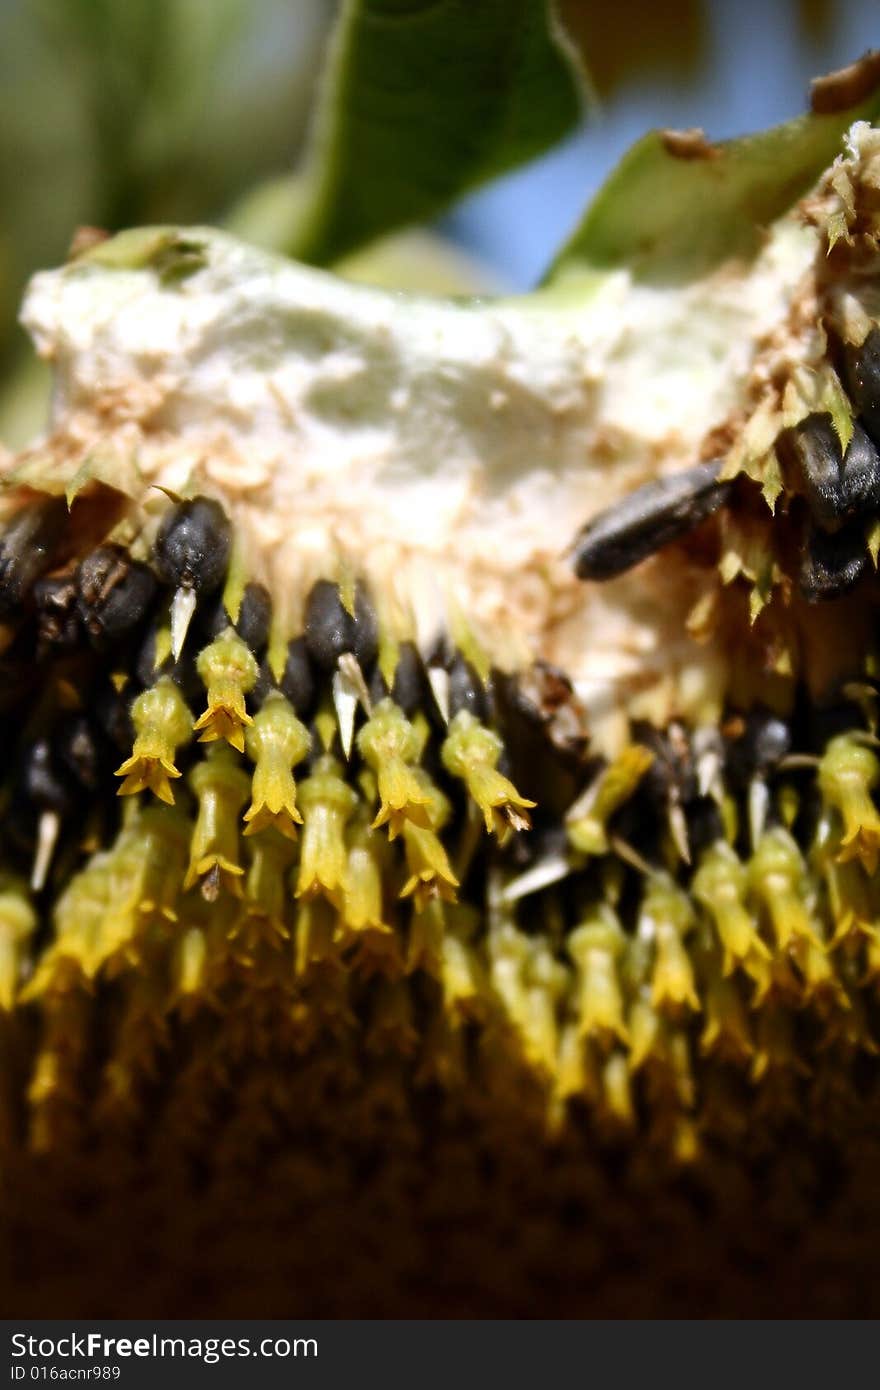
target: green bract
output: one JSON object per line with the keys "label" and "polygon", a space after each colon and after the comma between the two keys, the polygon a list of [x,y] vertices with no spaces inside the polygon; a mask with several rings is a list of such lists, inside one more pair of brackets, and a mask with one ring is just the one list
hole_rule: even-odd
{"label": "green bract", "polygon": [[299,226],[287,250],[302,259],[326,265],[389,230],[428,219],[444,209],[457,195],[540,154],[574,127],[582,106],[572,56],[551,19],[549,0],[415,0],[346,0],[332,43],[319,101],[306,171],[310,179]]}

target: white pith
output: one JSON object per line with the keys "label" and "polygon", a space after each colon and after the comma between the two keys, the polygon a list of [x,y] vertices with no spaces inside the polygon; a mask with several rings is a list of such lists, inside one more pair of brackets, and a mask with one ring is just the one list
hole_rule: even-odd
{"label": "white pith", "polygon": [[603,587],[576,581],[564,551],[580,525],[644,479],[694,463],[705,435],[741,405],[757,346],[785,320],[793,294],[816,253],[816,234],[792,217],[774,227],[756,263],[726,266],[691,287],[654,288],[636,284],[624,270],[599,276],[578,290],[545,291],[526,300],[452,304],[370,289],[264,254],[213,230],[186,233],[204,248],[206,265],[181,282],[165,288],[152,268],[113,268],[85,259],[33,279],[22,320],[56,374],[51,420],[43,451],[68,461],[71,476],[90,453],[135,460],[144,485],[211,491],[227,503],[246,542],[250,567],[297,618],[303,590],[313,578],[346,563],[372,580],[388,612],[412,610],[418,635],[427,640],[445,612],[459,610],[502,665],[539,655],[566,669],[597,721],[643,699],[652,713],[713,713],[725,683],[724,654],[694,644],[683,625],[698,593],[679,554],[674,571],[662,557]]}

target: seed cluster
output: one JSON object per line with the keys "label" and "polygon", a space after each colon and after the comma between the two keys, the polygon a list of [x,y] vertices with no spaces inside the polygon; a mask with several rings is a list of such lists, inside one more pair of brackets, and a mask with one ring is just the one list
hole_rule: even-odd
{"label": "seed cluster", "polygon": [[[851,590],[864,573],[867,561],[866,527],[880,512],[880,459],[874,438],[857,420],[853,423],[851,440],[844,450],[830,414],[813,413],[792,430],[786,443],[793,461],[797,489],[806,501],[808,512],[799,582],[804,597],[811,603],[839,597]],[[850,357],[857,365],[864,355],[854,352]]]}
{"label": "seed cluster", "polygon": [[[790,563],[788,552],[794,553],[794,576],[802,596],[811,604],[837,599],[850,592],[866,572],[870,553],[877,554],[873,533],[880,516],[880,331],[874,327],[861,346],[841,345],[842,373],[847,389],[845,423],[828,411],[815,410],[804,415],[797,424],[780,432],[774,451],[782,471],[777,490],[785,494],[784,518],[764,516],[763,543],[767,558]],[[602,581],[614,578],[675,541],[682,540],[722,508],[735,507],[744,490],[754,491],[744,478],[724,480],[721,460],[716,459],[647,483],[595,517],[580,530],[572,546],[572,566],[581,580]],[[840,432],[847,431],[845,448]]]}
{"label": "seed cluster", "polygon": [[[380,660],[383,634],[363,586],[318,581],[307,598],[303,631],[288,642],[276,677],[270,665],[271,599],[261,585],[243,584],[233,613],[225,593],[231,528],[218,503],[197,498],[168,507],[147,562],[108,542],[54,570],[52,549],[66,532],[53,501],[26,508],[3,537],[6,592],[15,596],[7,651],[27,652],[37,672],[18,750],[9,752],[8,951],[6,1003],[50,1002],[97,979],[155,974],[159,1021],[186,1001],[218,1003],[248,980],[245,965],[286,974],[287,1014],[316,974],[334,980],[332,1013],[366,1012],[408,1052],[434,1034],[420,1014],[442,1017],[446,1046],[465,1023],[499,1031],[544,1087],[548,1124],[559,1124],[569,1100],[588,1101],[605,1123],[634,1125],[642,1087],[665,1098],[654,1116],[684,1148],[698,1143],[702,1086],[712,1084],[715,1060],[758,1089],[770,1074],[796,1094],[814,1057],[873,1050],[873,981],[880,972],[873,883],[880,829],[872,794],[880,769],[859,709],[845,706],[835,733],[810,709],[787,722],[757,712],[711,734],[633,726],[631,744],[607,767],[582,747],[560,751],[546,734],[547,715],[512,677],[483,682],[461,652],[442,646],[425,661],[412,643],[398,643]],[[170,633],[180,591],[196,596],[174,654]],[[52,1110],[53,1093],[42,1086],[38,1111]],[[817,445],[804,431],[802,454]]]}
{"label": "seed cluster", "polygon": [[[812,410],[777,439],[776,456],[781,466],[780,485],[794,538],[795,576],[800,592],[810,605],[843,597],[853,589],[865,573],[876,547],[873,538],[880,512],[880,332],[874,327],[860,346],[834,341],[839,373],[833,377],[839,394],[834,410]],[[770,536],[768,543],[774,552],[781,551]],[[781,536],[788,529],[774,523]]]}
{"label": "seed cluster", "polygon": [[[872,685],[824,710],[802,695],[788,715],[732,712],[718,730],[631,725],[629,743],[610,763],[594,755],[577,723],[571,686],[550,668],[480,677],[481,653],[443,641],[429,654],[385,631],[365,587],[346,578],[318,581],[306,598],[302,631],[278,640],[268,591],[235,575],[229,522],[216,502],[201,498],[170,504],[152,543],[103,535],[83,554],[77,538],[100,529],[88,497],[60,510],[56,501],[28,501],[1,538],[7,740],[2,751],[7,832],[0,875],[0,1017],[14,1042],[2,1123],[11,1162],[109,1151],[124,1170],[148,1151],[159,1187],[208,1154],[218,1182],[289,1152],[302,1182],[302,1116],[323,1114],[321,1146],[341,1165],[361,1165],[391,1127],[403,1147],[436,1141],[447,1155],[472,1130],[492,1164],[541,1142],[600,1165],[623,1145],[667,1180],[726,1151],[744,1161],[743,1127],[752,1127],[761,1155],[842,1142],[838,1116],[860,1114],[879,1042],[880,912],[875,879],[880,843]],[[450,1202],[456,1183],[428,1167],[431,1200]]]}

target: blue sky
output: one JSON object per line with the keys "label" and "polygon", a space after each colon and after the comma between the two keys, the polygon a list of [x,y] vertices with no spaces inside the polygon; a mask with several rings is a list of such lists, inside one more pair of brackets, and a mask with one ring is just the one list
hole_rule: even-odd
{"label": "blue sky", "polygon": [[536,281],[572,228],[584,206],[627,148],[651,127],[703,127],[714,139],[737,135],[788,119],[804,110],[810,77],[848,63],[871,47],[880,47],[880,9],[875,0],[835,0],[833,33],[817,50],[804,35],[793,0],[717,0],[707,6],[708,58],[702,72],[686,83],[641,78],[618,89],[597,118],[548,156],[467,199],[443,223],[444,230],[494,268],[509,288],[525,288]]}

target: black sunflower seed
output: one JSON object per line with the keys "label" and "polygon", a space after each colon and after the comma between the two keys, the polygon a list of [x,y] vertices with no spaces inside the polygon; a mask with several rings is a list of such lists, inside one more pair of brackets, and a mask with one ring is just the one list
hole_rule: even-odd
{"label": "black sunflower seed", "polygon": [[316,698],[316,684],[305,639],[301,636],[292,640],[288,645],[286,661],[280,684],[281,691],[292,706],[300,719],[308,721],[313,711]]}
{"label": "black sunflower seed", "polygon": [[692,859],[696,860],[705,849],[725,837],[725,828],[721,810],[715,800],[709,796],[699,796],[688,803],[686,809],[686,818],[688,842]]}
{"label": "black sunflower seed", "polygon": [[866,556],[863,528],[860,523],[850,523],[836,532],[830,534],[814,526],[808,530],[801,562],[799,577],[800,590],[807,602],[814,603],[840,598],[853,589],[865,570]]}
{"label": "black sunflower seed", "polygon": [[873,328],[860,347],[848,346],[846,350],[846,374],[848,391],[865,428],[876,445],[880,446],[880,329]]}
{"label": "black sunflower seed", "polygon": [[698,780],[693,751],[687,732],[681,724],[674,722],[664,731],[645,721],[633,721],[632,734],[634,740],[648,748],[654,756],[639,785],[639,791],[658,808],[664,808],[672,801],[686,803],[698,795]]}
{"label": "black sunflower seed", "polygon": [[755,776],[766,776],[792,749],[792,734],[789,722],[767,710],[754,710],[745,719],[742,731],[735,737],[730,739],[727,746],[726,770],[733,786],[742,790]]}
{"label": "black sunflower seed", "polygon": [[107,765],[104,741],[88,717],[76,714],[67,719],[60,728],[54,741],[60,761],[66,769],[84,789],[92,791],[97,788]]}
{"label": "black sunflower seed", "polygon": [[107,681],[93,695],[89,705],[101,734],[115,749],[129,753],[135,736],[130,714],[130,707],[136,690],[130,689],[119,692],[111,682]]}
{"label": "black sunflower seed", "polygon": [[166,583],[192,589],[205,594],[215,591],[223,581],[227,569],[232,535],[230,522],[220,504],[214,500],[201,495],[191,500],[174,505],[163,519],[155,544],[155,563],[160,576]]}
{"label": "black sunflower seed", "polygon": [[157,667],[156,657],[160,633],[164,625],[164,618],[160,615],[147,625],[134,662],[134,676],[143,688],[151,687],[160,675],[169,675],[178,685],[188,701],[200,700],[203,692],[203,686],[196,668],[196,653],[188,642],[176,662],[170,653]]}
{"label": "black sunflower seed", "polygon": [[258,654],[264,650],[268,642],[272,617],[272,603],[270,594],[264,585],[252,582],[245,586],[237,620],[235,626],[240,636],[254,654]]}
{"label": "black sunflower seed", "polygon": [[54,551],[66,524],[68,512],[64,498],[50,498],[41,502],[26,506],[13,518],[0,537],[0,613],[8,613],[20,604],[35,582],[49,567]]}
{"label": "black sunflower seed", "polygon": [[313,587],[307,599],[304,636],[309,655],[317,667],[326,672],[334,670],[340,656],[346,653],[354,654],[364,672],[371,666],[378,650],[378,625],[375,612],[362,586],[358,585],[355,592],[353,616],[343,605],[337,585],[327,580],[320,580]]}
{"label": "black sunflower seed", "polygon": [[850,444],[844,454],[830,415],[813,413],[791,431],[791,443],[801,488],[816,522],[826,530],[838,529],[847,519],[868,514],[880,504],[880,455],[866,432],[856,422]]}
{"label": "black sunflower seed", "polygon": [[488,722],[491,713],[486,688],[473,667],[460,652],[456,652],[448,668],[449,680],[449,713],[450,719],[462,710],[466,710],[482,722]]}
{"label": "black sunflower seed", "polygon": [[729,496],[732,484],[718,481],[721,461],[716,460],[700,464],[669,477],[649,482],[591,520],[578,534],[573,547],[574,570],[579,578],[587,580],[606,580],[623,573],[666,545],[688,533],[723,505]]}
{"label": "black sunflower seed", "polygon": [[69,575],[43,577],[34,583],[33,594],[37,617],[37,636],[42,655],[49,648],[71,649],[77,645],[82,634],[77,608],[77,595],[75,575]]}
{"label": "black sunflower seed", "polygon": [[272,603],[270,594],[264,585],[250,581],[243,590],[237,618],[234,624],[222,598],[218,599],[208,611],[200,628],[200,635],[206,644],[215,639],[231,624],[251,651],[258,656],[264,651],[268,641],[272,616]]}
{"label": "black sunflower seed", "polygon": [[390,689],[378,668],[374,671],[369,693],[374,703],[389,695],[409,718],[425,706],[428,700],[426,675],[418,649],[413,642],[403,642],[400,646],[392,685]]}
{"label": "black sunflower seed", "polygon": [[83,623],[92,638],[117,638],[134,628],[146,615],[156,591],[156,578],[149,567],[131,559],[121,546],[107,545],[97,548],[82,560],[77,573],[78,608]]}
{"label": "black sunflower seed", "polygon": [[26,801],[40,811],[50,810],[62,815],[69,811],[73,800],[69,782],[58,767],[55,754],[47,738],[36,740],[23,756],[19,780],[19,791]]}

